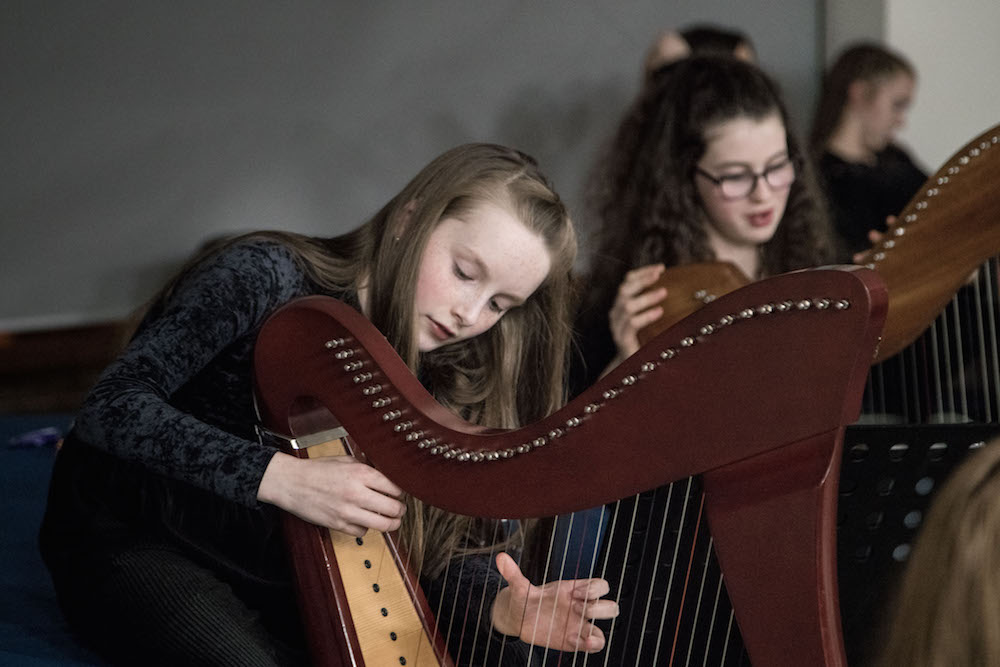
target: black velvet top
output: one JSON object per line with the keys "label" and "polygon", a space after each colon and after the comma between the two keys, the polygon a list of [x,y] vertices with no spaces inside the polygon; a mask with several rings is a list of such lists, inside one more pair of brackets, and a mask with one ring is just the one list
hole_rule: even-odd
{"label": "black velvet top", "polygon": [[[275,449],[256,440],[252,391],[253,346],[259,329],[272,312],[294,298],[323,292],[299,266],[293,251],[273,241],[246,241],[224,249],[184,276],[166,302],[153,306],[122,356],[107,368],[91,391],[57,457],[40,544],[60,596],[93,595],[93,588],[75,586],[82,578],[97,576],[122,553],[152,543],[170,545],[241,590],[248,586],[284,591],[293,599],[290,571],[281,534],[278,508],[256,501],[258,486]],[[483,595],[487,611],[502,581],[489,559],[479,558],[448,571],[447,582],[424,582],[433,610],[438,608],[436,597],[446,593],[450,604],[440,605],[445,613],[479,607]],[[501,640],[498,634],[488,630],[477,650]],[[504,651],[509,657],[525,645],[515,642]],[[340,294],[340,298],[357,307],[355,294]]]}

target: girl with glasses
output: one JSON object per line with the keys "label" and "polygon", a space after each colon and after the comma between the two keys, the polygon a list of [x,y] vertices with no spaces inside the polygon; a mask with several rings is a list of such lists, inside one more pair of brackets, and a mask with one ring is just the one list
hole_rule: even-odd
{"label": "girl with glasses", "polygon": [[583,363],[574,368],[574,388],[583,388],[638,349],[637,331],[661,317],[664,289],[645,291],[667,267],[706,261],[729,261],[751,280],[828,262],[833,256],[828,220],[797,138],[788,130],[788,116],[776,84],[756,66],[731,57],[696,56],[676,62],[659,70],[622,121],[592,183],[590,208],[596,217],[596,244],[579,319]]}

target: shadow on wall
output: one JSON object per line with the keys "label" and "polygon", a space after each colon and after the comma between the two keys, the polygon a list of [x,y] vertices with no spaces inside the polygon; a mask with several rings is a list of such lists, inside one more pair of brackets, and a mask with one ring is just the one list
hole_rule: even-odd
{"label": "shadow on wall", "polygon": [[622,79],[599,82],[582,82],[562,86],[568,93],[564,95],[538,86],[526,86],[514,92],[510,102],[499,115],[498,132],[517,146],[525,146],[538,160],[569,207],[579,235],[580,247],[578,266],[582,270],[589,259],[588,240],[595,227],[585,207],[587,181],[603,148],[611,141],[617,125],[631,103],[635,92]]}

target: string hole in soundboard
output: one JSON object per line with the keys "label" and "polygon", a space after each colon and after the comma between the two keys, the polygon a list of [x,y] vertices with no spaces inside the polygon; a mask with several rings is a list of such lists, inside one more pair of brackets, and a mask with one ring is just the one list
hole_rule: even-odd
{"label": "string hole in soundboard", "polygon": [[933,490],[935,482],[933,478],[929,477],[923,477],[917,481],[914,487],[914,491],[921,496],[926,496]]}

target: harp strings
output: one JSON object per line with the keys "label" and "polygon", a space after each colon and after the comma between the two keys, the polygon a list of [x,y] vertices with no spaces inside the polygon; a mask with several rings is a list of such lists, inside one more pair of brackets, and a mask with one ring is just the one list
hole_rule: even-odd
{"label": "harp strings", "polygon": [[[726,664],[727,657],[743,655],[733,615],[704,515],[704,495],[695,477],[643,494],[654,499],[640,503],[640,496],[623,500],[597,510],[559,517],[553,534],[558,536],[551,546],[562,564],[556,570],[557,578],[603,577],[611,583],[613,596],[621,606],[621,616],[600,624],[605,631],[606,648],[597,654],[546,654],[542,664],[569,665],[665,664],[702,665]],[[596,527],[602,543],[572,541],[570,535],[591,534]],[[646,538],[615,539],[616,537],[646,534]],[[618,551],[614,557],[609,548]]]}
{"label": "harp strings", "polygon": [[957,292],[924,334],[897,355],[872,367],[863,399],[863,422],[868,423],[932,423],[995,422],[1000,414],[1000,362],[997,339],[1000,318],[997,280],[998,262],[995,257],[979,268],[971,281]]}

